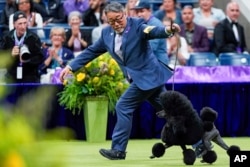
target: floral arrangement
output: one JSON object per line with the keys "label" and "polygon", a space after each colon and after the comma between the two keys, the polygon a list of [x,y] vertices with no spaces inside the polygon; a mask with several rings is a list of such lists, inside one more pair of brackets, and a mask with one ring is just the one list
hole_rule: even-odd
{"label": "floral arrangement", "polygon": [[107,53],[101,55],[74,73],[67,77],[64,84],[65,86],[62,92],[59,93],[59,103],[67,109],[71,110],[74,115],[76,111],[81,112],[84,108],[85,101],[85,97],[90,96],[106,96],[109,101],[109,111],[113,111],[116,103],[118,99],[121,95],[127,88],[129,84],[128,84],[123,75],[123,74],[115,60]]}

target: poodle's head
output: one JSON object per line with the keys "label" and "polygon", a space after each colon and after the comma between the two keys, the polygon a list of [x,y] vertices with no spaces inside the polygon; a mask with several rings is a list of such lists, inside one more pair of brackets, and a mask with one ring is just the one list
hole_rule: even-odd
{"label": "poodle's head", "polygon": [[203,107],[200,112],[200,117],[203,122],[203,126],[206,131],[208,131],[212,130],[214,125],[214,121],[217,119],[218,113],[216,111],[209,107]]}
{"label": "poodle's head", "polygon": [[200,112],[200,116],[203,121],[206,121],[213,122],[217,119],[218,115],[218,113],[216,111],[209,107],[203,107]]}
{"label": "poodle's head", "polygon": [[161,104],[163,105],[163,108],[166,113],[166,115],[170,115],[174,116],[179,115],[186,115],[186,113],[190,113],[190,111],[194,111],[192,104],[188,98],[183,94],[179,92],[175,91],[168,91],[163,93],[162,93],[160,97]]}

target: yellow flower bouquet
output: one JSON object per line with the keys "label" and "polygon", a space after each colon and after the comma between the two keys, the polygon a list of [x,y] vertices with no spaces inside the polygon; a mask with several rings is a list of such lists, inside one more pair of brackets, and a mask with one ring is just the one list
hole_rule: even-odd
{"label": "yellow flower bouquet", "polygon": [[68,79],[66,79],[64,84],[65,86],[62,92],[59,93],[59,103],[67,109],[71,110],[74,115],[76,111],[81,112],[84,108],[85,101],[85,97],[90,96],[106,96],[109,101],[109,111],[113,111],[116,103],[118,99],[121,95],[127,88],[129,84],[128,84],[123,75],[123,74],[115,60],[107,53],[101,55],[83,67],[79,70],[72,74],[72,77],[68,77]]}

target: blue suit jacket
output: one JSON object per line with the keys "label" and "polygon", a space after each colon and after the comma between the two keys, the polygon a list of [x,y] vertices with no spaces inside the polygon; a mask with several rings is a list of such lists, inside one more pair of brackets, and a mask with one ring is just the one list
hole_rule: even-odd
{"label": "blue suit jacket", "polygon": [[125,76],[129,75],[133,81],[140,89],[144,90],[148,90],[162,85],[172,76],[172,72],[165,65],[161,64],[153,53],[148,40],[156,38],[166,38],[170,35],[165,32],[165,27],[154,27],[144,24],[144,19],[132,18],[127,18],[127,25],[124,31],[122,37],[122,47],[121,45],[123,60],[114,52],[114,45],[115,31],[109,26],[105,27],[102,32],[101,38],[86,49],[72,61],[71,61],[69,65],[72,69],[72,71],[76,71],[90,61],[102,54],[108,51],[111,55],[118,63]]}

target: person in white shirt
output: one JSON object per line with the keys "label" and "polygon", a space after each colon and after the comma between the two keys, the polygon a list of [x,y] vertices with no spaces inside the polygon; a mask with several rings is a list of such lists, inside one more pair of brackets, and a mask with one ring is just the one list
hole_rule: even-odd
{"label": "person in white shirt", "polygon": [[[45,35],[43,29],[42,31],[43,25],[43,21],[42,16],[38,13],[33,11],[33,1],[31,0],[16,0],[16,5],[18,10],[24,12],[27,17],[28,25],[29,29],[30,28],[34,27],[38,29],[37,32],[36,30],[38,36],[41,38],[45,38]],[[11,30],[14,28],[13,19],[13,15],[15,14],[11,14],[9,18],[9,30]]]}

